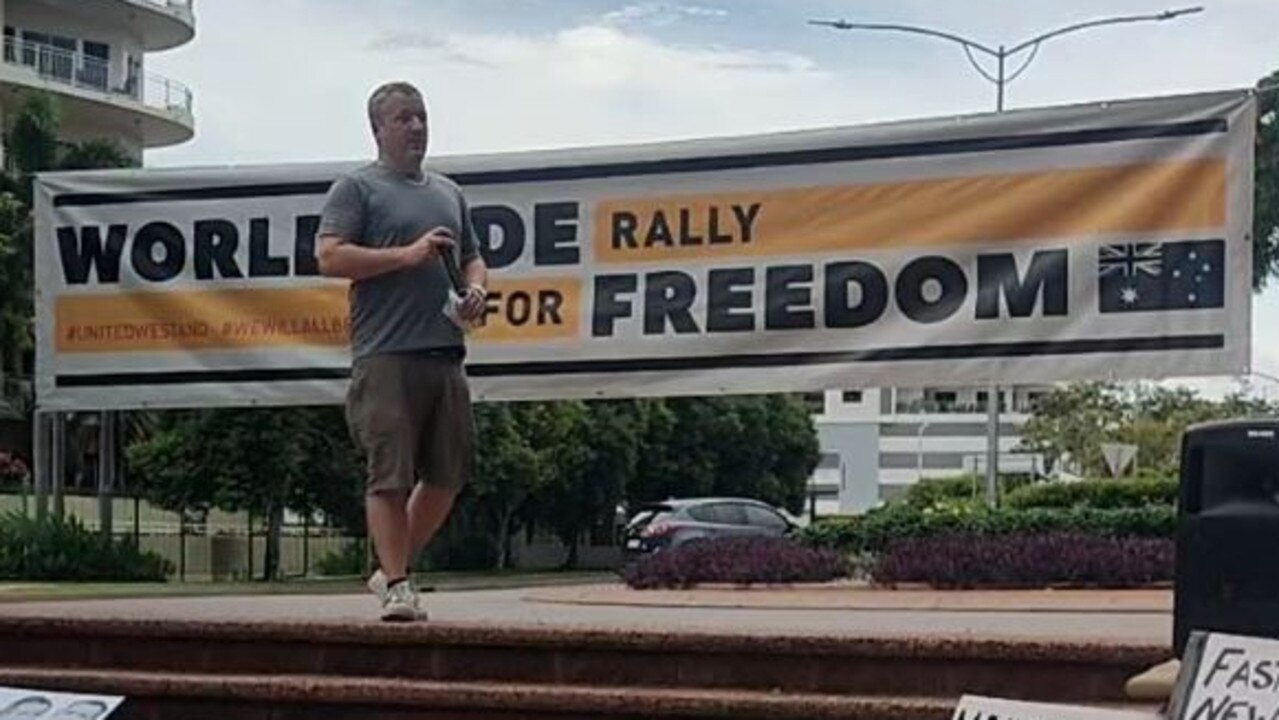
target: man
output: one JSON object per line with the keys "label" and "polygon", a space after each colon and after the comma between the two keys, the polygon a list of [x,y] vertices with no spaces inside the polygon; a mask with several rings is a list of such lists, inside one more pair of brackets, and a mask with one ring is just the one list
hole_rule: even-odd
{"label": "man", "polygon": [[[464,332],[445,312],[446,303],[462,323],[473,323],[483,315],[487,268],[479,256],[466,201],[454,182],[422,167],[428,141],[427,114],[421,93],[408,83],[390,83],[375,89],[368,102],[368,114],[379,158],[334,182],[326,198],[317,235],[317,261],[323,275],[350,279],[352,369],[346,404],[347,423],[367,458],[366,517],[380,566],[368,584],[381,600],[383,620],[410,620],[422,617],[408,568],[413,556],[429,543],[448,515],[458,491],[468,482],[473,465],[473,421],[468,384],[462,365],[465,354]],[[451,298],[450,262],[466,289]]]}

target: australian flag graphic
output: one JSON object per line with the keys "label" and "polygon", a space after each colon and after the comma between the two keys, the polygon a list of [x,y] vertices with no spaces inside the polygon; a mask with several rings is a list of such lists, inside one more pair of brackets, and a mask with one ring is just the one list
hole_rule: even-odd
{"label": "australian flag graphic", "polygon": [[1101,313],[1114,313],[1224,308],[1225,276],[1225,244],[1223,240],[1197,240],[1176,242],[1114,244],[1103,246],[1099,252],[1099,300]]}

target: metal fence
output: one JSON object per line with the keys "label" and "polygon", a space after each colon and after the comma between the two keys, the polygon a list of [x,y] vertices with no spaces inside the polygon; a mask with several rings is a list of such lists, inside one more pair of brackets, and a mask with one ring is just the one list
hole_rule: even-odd
{"label": "metal fence", "polygon": [[[264,567],[267,542],[267,528],[263,518],[244,513],[230,513],[214,510],[199,519],[155,507],[138,498],[111,498],[112,536],[119,538],[132,538],[141,550],[155,552],[173,563],[178,581],[236,581],[260,578]],[[290,517],[283,527],[280,545],[279,575],[286,578],[312,577],[321,574],[319,561],[327,555],[344,552],[362,540],[313,523],[307,517]],[[95,496],[68,495],[64,499],[64,515],[76,519],[89,529],[101,530],[99,499]],[[35,500],[29,493],[0,493],[0,514],[15,512],[31,517],[35,515]]]}

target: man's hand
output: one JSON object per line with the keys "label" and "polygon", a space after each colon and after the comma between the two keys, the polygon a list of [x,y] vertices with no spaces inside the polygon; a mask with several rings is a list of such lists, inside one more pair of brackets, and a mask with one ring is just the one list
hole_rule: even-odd
{"label": "man's hand", "polygon": [[485,310],[486,290],[480,284],[473,284],[467,289],[466,294],[462,296],[461,302],[458,311],[460,317],[468,323],[481,317]]}
{"label": "man's hand", "polygon": [[453,247],[454,243],[451,231],[446,227],[438,226],[424,234],[411,244],[400,249],[401,256],[406,267],[415,267],[421,265],[447,251]]}

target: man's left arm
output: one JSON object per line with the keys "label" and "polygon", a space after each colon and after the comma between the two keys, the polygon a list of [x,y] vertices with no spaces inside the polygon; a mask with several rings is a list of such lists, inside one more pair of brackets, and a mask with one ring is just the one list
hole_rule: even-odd
{"label": "man's left arm", "polygon": [[459,248],[463,277],[468,289],[460,313],[468,319],[477,317],[484,312],[487,291],[488,273],[487,266],[479,252],[477,240],[471,219],[468,205],[463,197],[462,202],[462,224]]}

